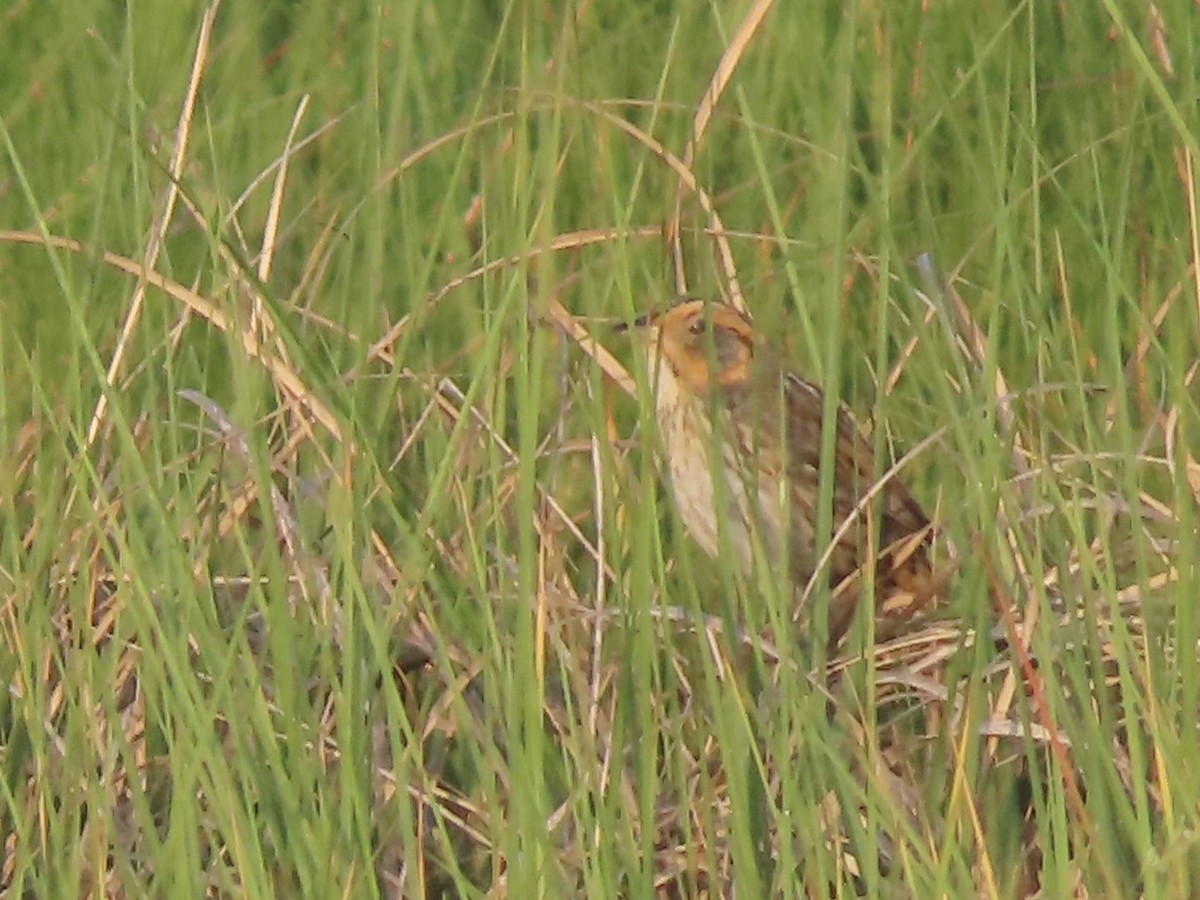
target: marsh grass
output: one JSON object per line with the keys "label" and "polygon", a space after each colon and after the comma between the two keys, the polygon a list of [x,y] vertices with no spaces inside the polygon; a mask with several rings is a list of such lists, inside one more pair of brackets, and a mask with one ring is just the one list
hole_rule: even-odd
{"label": "marsh grass", "polygon": [[[1118,4],[736,6],[411,4],[210,5],[205,25],[183,6],[83,3],[10,9],[0,66],[0,313],[0,628],[1,885],[8,896],[1041,896],[1176,897],[1196,894],[1197,737],[1197,289],[1195,14],[1184,2],[1136,13]],[[739,582],[687,542],[655,475],[653,422],[631,348],[607,327],[681,291],[740,296],[799,368],[844,398],[902,471],[960,558],[949,616],[877,646],[866,621],[829,679],[775,627],[788,613],[778,591]]]}

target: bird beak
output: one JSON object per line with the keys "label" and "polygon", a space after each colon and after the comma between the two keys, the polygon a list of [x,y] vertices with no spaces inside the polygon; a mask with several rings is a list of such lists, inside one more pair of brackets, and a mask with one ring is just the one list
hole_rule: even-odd
{"label": "bird beak", "polygon": [[619,322],[613,326],[613,330],[619,333],[625,333],[639,330],[655,326],[661,314],[659,313],[648,313],[637,318],[630,322]]}

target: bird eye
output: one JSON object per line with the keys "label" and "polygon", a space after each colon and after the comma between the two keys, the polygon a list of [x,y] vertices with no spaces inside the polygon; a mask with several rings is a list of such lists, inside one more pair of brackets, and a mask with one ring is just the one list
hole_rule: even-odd
{"label": "bird eye", "polygon": [[706,332],[708,328],[708,322],[703,317],[700,317],[693,319],[689,326],[689,331],[694,335],[700,335]]}

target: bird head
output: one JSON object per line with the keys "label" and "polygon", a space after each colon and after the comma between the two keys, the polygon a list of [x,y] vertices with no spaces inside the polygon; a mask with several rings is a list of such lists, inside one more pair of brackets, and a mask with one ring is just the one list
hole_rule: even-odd
{"label": "bird head", "polygon": [[752,326],[746,317],[730,305],[694,299],[683,299],[664,311],[643,316],[634,322],[632,327],[639,333],[650,354],[651,372],[669,373],[695,393],[702,393],[714,387],[727,387],[741,384],[749,380],[755,340]]}

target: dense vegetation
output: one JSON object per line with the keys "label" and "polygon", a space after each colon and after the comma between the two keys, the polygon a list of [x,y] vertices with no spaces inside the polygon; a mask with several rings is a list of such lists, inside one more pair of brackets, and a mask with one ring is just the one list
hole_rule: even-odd
{"label": "dense vegetation", "polygon": [[[0,887],[13,896],[616,896],[1183,897],[1200,893],[1197,596],[1200,311],[1196,12],[1191,3],[433,3],[124,3],[10,4],[0,41],[0,811]],[[840,394],[939,522],[942,559],[960,559],[947,618],[881,644],[862,621],[844,658],[816,661],[789,638],[782,596],[702,556],[682,532],[657,477],[651,407],[628,340],[609,328],[684,292],[742,298],[798,369]]]}

